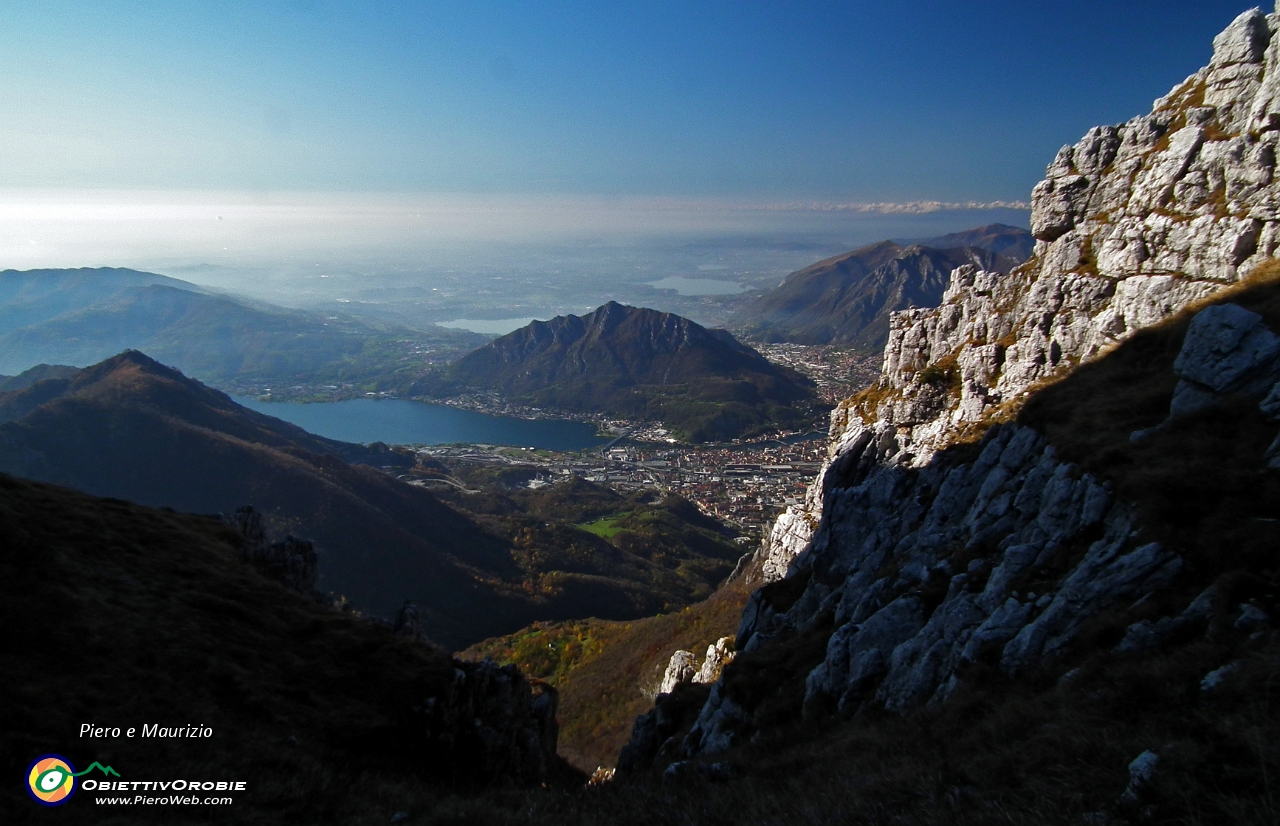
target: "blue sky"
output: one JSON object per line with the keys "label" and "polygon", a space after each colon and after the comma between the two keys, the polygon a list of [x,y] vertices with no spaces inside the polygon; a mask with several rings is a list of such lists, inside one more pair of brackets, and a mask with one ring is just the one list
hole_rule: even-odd
{"label": "blue sky", "polygon": [[1212,37],[1251,3],[1220,0],[1112,0],[1108,2],[673,2],[669,3],[425,2],[10,2],[1,5],[0,187],[502,193],[856,201],[1025,200],[1057,148],[1093,126],[1148,112],[1151,102],[1209,60]]}

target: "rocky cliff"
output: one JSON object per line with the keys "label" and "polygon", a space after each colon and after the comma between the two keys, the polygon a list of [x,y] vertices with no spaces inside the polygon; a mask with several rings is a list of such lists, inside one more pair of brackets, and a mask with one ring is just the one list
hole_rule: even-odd
{"label": "rocky cliff", "polygon": [[1155,104],[1153,113],[1116,127],[1098,128],[1060,153],[1033,194],[1034,258],[1009,275],[958,267],[939,307],[895,314],[879,384],[842,404],[832,415],[829,460],[810,489],[804,506],[782,515],[757,558],[754,572],[766,582],[747,605],[736,642],[742,654],[715,685],[683,742],[662,755],[717,754],[769,727],[786,686],[762,689],[758,682],[804,678],[795,698],[806,716],[882,709],[897,713],[944,701],[969,679],[1063,672],[1084,647],[1132,656],[1188,634],[1253,632],[1270,621],[1267,611],[1238,595],[1228,576],[1253,577],[1274,537],[1276,438],[1280,369],[1273,256],[1280,239],[1273,174],[1280,116],[1280,17],[1252,10],[1216,38],[1213,61]]}
{"label": "rocky cliff", "polygon": [[1015,411],[1029,391],[1106,352],[1136,332],[1246,279],[1280,247],[1280,181],[1275,177],[1276,147],[1280,139],[1280,17],[1254,9],[1241,15],[1215,39],[1212,61],[1154,103],[1153,112],[1119,125],[1093,128],[1076,145],[1063,147],[1032,194],[1032,229],[1037,241],[1032,259],[1008,276],[964,266],[954,271],[939,308],[905,310],[893,316],[879,383],[842,404],[832,413],[828,468],[821,470],[803,506],[791,508],[777,521],[761,555],[766,582],[780,577],[813,535],[821,517],[824,481],[830,466],[862,453],[861,442],[874,440],[881,462],[922,468],[940,448],[971,436]]}

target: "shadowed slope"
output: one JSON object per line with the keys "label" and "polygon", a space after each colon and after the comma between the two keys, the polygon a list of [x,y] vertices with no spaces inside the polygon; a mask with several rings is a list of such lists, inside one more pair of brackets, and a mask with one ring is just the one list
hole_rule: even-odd
{"label": "shadowed slope", "polygon": [[[0,750],[0,771],[17,778],[34,757],[54,750],[82,770],[96,760],[127,780],[242,780],[248,785],[218,812],[235,823],[350,823],[371,813],[385,823],[407,793],[422,792],[438,799],[452,787],[516,779],[517,767],[464,741],[483,716],[500,736],[521,725],[518,702],[505,717],[494,713],[474,684],[462,689],[449,653],[292,593],[242,559],[237,535],[213,518],[161,512],[122,501],[101,499],[0,474],[0,620],[9,639],[0,654],[0,708],[4,709],[4,749]],[[94,805],[95,792],[79,789],[54,818],[62,823],[102,823],[121,810]],[[0,808],[7,822],[36,822],[47,813],[29,798],[19,781],[0,788]],[[209,822],[200,806],[137,806],[120,822]],[[144,738],[142,725],[208,727],[212,736],[195,739]],[[139,731],[133,736],[79,737],[80,725],[87,723]],[[435,714],[422,713],[427,697]]]}
{"label": "shadowed slope", "polygon": [[505,546],[426,492],[371,468],[346,464],[337,454],[377,461],[380,451],[320,439],[286,423],[241,408],[223,395],[158,364],[139,353],[128,352],[81,372],[75,379],[44,382],[0,400],[0,470],[73,487],[92,493],[195,512],[228,512],[245,503],[260,509],[276,532],[292,531],[316,540],[321,555],[319,587],[349,596],[364,608],[389,615],[405,599],[418,599],[428,614],[428,633],[448,645],[485,636],[487,629],[509,627],[528,615],[524,600],[493,598],[494,605],[481,605],[493,588],[480,580],[484,573],[501,572],[509,563]]}

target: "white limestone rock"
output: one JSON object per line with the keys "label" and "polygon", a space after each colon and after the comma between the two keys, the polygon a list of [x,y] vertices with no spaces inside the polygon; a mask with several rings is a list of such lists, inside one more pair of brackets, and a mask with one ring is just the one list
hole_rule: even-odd
{"label": "white limestone rock", "polygon": [[1239,15],[1228,28],[1213,39],[1213,55],[1210,66],[1216,68],[1227,65],[1246,63],[1254,64],[1261,63],[1272,36],[1266,17],[1259,9],[1254,8]]}
{"label": "white limestone rock", "polygon": [[1212,692],[1222,685],[1231,674],[1239,670],[1240,662],[1233,662],[1207,673],[1200,683],[1200,691],[1207,693]]}
{"label": "white limestone rock", "polygon": [[725,694],[723,683],[716,682],[694,725],[686,737],[683,746],[683,753],[687,756],[720,754],[728,750],[733,744],[738,734],[749,727],[750,714]]}
{"label": "white limestone rock", "polygon": [[692,683],[711,684],[718,680],[723,669],[727,665],[734,659],[733,638],[729,637],[722,637],[708,647],[704,660],[697,674],[692,679]]}
{"label": "white limestone rock", "polygon": [[670,694],[679,686],[693,681],[699,670],[695,665],[695,658],[692,652],[684,650],[677,650],[671,657],[658,690],[659,694]]}
{"label": "white limestone rock", "polygon": [[760,553],[761,561],[760,568],[763,585],[784,579],[791,563],[804,549],[808,545],[819,517],[803,508],[789,505],[785,512],[776,519],[768,537]]}
{"label": "white limestone rock", "polygon": [[1213,601],[1213,592],[1211,588],[1201,593],[1186,609],[1176,616],[1162,618],[1156,621],[1142,620],[1130,626],[1115,650],[1119,652],[1131,652],[1147,650],[1162,644],[1187,627],[1207,621],[1212,613]]}
{"label": "white limestone rock", "polygon": [[826,659],[812,671],[806,680],[806,704],[815,701],[820,694],[839,700],[846,709],[859,693],[865,690],[869,681],[879,677],[887,670],[889,657],[894,648],[916,634],[923,626],[925,621],[920,600],[912,596],[902,596],[878,611],[862,624],[846,623],[833,634],[828,644]]}
{"label": "white limestone rock", "polygon": [[1260,409],[1271,421],[1280,421],[1280,380],[1273,385],[1268,393],[1259,404]]}
{"label": "white limestone rock", "polygon": [[956,270],[938,308],[904,310],[892,317],[879,392],[866,405],[843,404],[832,413],[830,460],[812,484],[805,504],[780,516],[761,552],[766,581],[777,580],[814,538],[832,471],[846,472],[845,454],[865,452],[865,438],[875,436],[878,458],[922,468],[938,450],[1003,405],[1016,405],[1033,386],[1102,354],[1137,332],[1238,281],[1280,249],[1280,183],[1275,181],[1276,145],[1280,138],[1280,38],[1271,37],[1278,20],[1254,10],[1240,15],[1216,38],[1213,61],[1154,104],[1152,113],[1119,125],[1091,128],[1076,145],[1063,147],[1032,194],[1032,229],[1038,240],[1034,259],[1007,276],[966,266]]}

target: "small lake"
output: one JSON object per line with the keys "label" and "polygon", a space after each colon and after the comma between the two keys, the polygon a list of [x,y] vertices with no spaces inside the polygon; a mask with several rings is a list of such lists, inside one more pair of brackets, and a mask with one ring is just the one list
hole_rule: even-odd
{"label": "small lake", "polygon": [[696,296],[705,295],[732,295],[746,291],[748,287],[740,283],[716,279],[696,279],[673,276],[649,283],[649,286],[659,289],[676,291],[680,295]]}
{"label": "small lake", "polygon": [[470,443],[532,447],[555,450],[577,450],[605,444],[609,439],[597,437],[594,424],[554,419],[532,420],[492,415],[438,404],[392,399],[355,399],[332,402],[307,403],[265,402],[242,396],[233,398],[236,402],[252,410],[287,421],[315,434],[337,440],[366,444],[377,441],[392,444],[433,444]]}
{"label": "small lake", "polygon": [[453,329],[461,329],[481,334],[501,336],[526,326],[537,319],[531,318],[508,318],[504,319],[456,319],[451,321],[437,322],[437,326]]}

